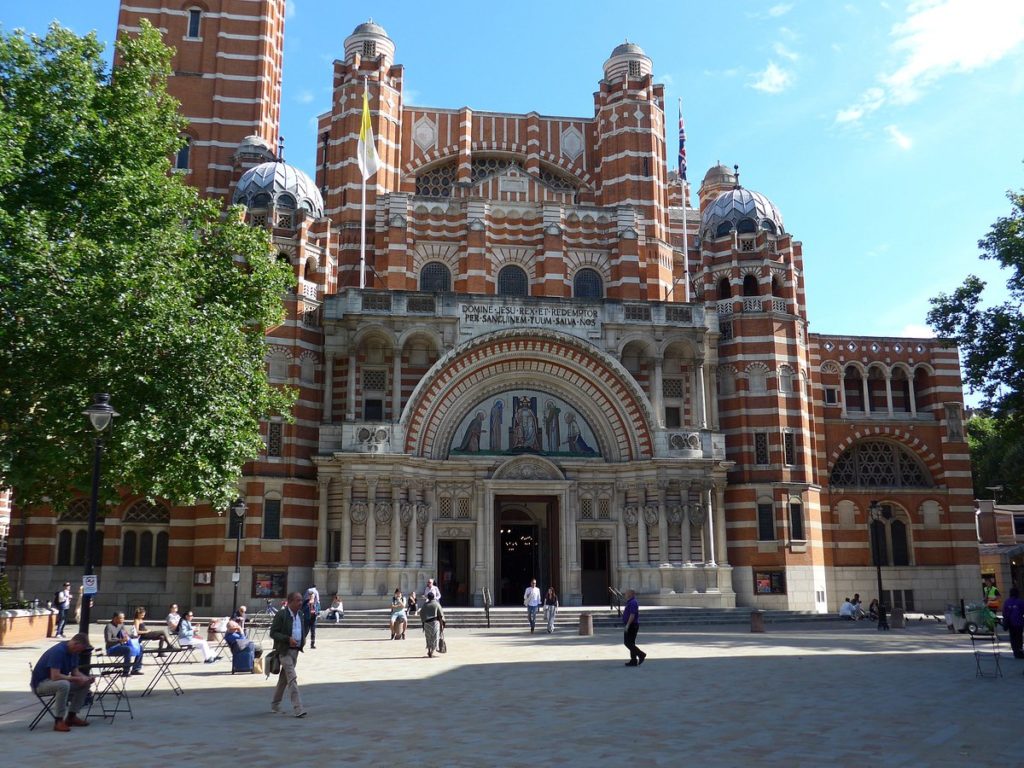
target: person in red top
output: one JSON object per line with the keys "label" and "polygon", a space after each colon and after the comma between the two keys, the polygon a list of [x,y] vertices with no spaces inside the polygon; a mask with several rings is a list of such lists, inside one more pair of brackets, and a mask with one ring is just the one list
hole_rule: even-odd
{"label": "person in red top", "polygon": [[638,666],[642,664],[648,655],[636,646],[636,639],[639,628],[639,609],[635,590],[629,589],[626,593],[627,600],[622,617],[624,626],[624,645],[630,650],[630,660],[625,666]]}

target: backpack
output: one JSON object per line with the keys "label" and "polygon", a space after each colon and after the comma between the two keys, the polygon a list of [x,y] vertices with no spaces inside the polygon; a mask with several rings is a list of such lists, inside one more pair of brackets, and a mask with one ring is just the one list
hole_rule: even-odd
{"label": "backpack", "polygon": [[58,608],[60,608],[62,603],[61,597],[61,590],[59,590],[54,593],[53,601],[53,605]]}

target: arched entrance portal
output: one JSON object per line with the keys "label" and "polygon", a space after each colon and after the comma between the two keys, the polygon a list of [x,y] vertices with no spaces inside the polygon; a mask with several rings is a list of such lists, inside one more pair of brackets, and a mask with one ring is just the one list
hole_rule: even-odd
{"label": "arched entrance portal", "polygon": [[497,605],[522,605],[524,590],[535,577],[542,592],[550,585],[561,594],[559,579],[559,497],[546,495],[528,496],[497,495],[494,500],[495,514],[495,579],[494,592]]}

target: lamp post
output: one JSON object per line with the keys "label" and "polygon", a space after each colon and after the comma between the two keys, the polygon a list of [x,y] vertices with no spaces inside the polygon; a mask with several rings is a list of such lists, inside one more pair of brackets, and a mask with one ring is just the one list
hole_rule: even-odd
{"label": "lamp post", "polygon": [[[98,509],[101,461],[104,445],[103,434],[112,423],[113,418],[119,415],[110,404],[108,393],[94,394],[92,404],[81,413],[88,418],[95,431],[91,497],[88,519],[85,558],[85,576],[90,576],[94,574],[93,550]],[[92,595],[83,594],[81,607],[79,631],[87,636],[89,631]],[[86,651],[84,655],[83,666],[88,666],[91,660],[91,652]]]}
{"label": "lamp post", "polygon": [[236,556],[234,572],[232,578],[234,590],[232,612],[237,611],[238,607],[238,590],[240,578],[240,545],[245,518],[247,510],[247,506],[242,498],[238,498],[231,505],[230,509],[236,520]]}
{"label": "lamp post", "polygon": [[878,594],[878,616],[879,628],[888,629],[888,625],[885,608],[882,597],[883,593],[882,576],[881,570],[884,551],[883,547],[884,535],[883,526],[874,527],[874,523],[880,523],[891,518],[892,514],[890,509],[884,507],[876,500],[870,500],[869,512],[872,523],[871,534],[873,557],[875,562]]}

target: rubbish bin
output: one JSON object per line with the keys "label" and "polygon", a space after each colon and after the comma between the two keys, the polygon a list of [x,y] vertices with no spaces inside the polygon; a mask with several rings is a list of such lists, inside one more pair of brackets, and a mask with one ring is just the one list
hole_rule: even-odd
{"label": "rubbish bin", "polygon": [[889,621],[890,627],[893,629],[901,629],[905,628],[905,620],[904,609],[897,607],[892,609]]}
{"label": "rubbish bin", "polygon": [[580,613],[579,626],[579,636],[589,636],[594,634],[593,625],[593,618],[591,613],[587,612]]}
{"label": "rubbish bin", "polygon": [[750,618],[750,629],[751,633],[765,633],[764,618],[764,611],[762,610],[756,609],[751,611]]}

